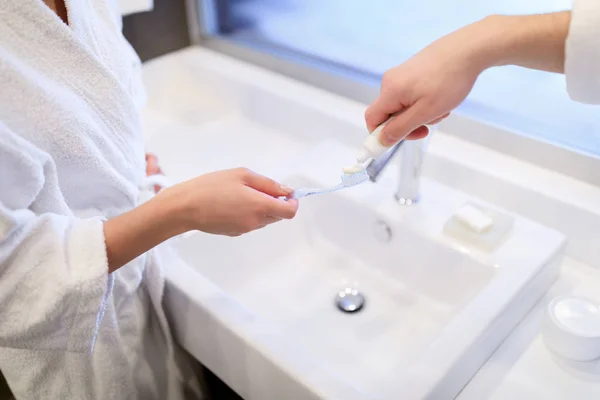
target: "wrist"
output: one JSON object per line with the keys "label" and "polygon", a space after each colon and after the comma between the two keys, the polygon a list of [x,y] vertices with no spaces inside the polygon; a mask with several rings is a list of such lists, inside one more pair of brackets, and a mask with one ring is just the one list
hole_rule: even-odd
{"label": "wrist", "polygon": [[167,195],[158,195],[130,211],[110,219],[104,223],[104,233],[109,269],[109,274],[150,249],[171,238],[185,232],[185,228],[180,217],[178,202]]}
{"label": "wrist", "polygon": [[565,43],[570,23],[570,12],[558,12],[549,14],[531,15],[495,15],[487,17],[474,24],[476,30],[471,34],[476,38],[471,53],[482,70],[496,66],[515,65],[530,68],[555,72],[562,72],[564,68],[564,59]]}
{"label": "wrist", "polygon": [[186,210],[187,206],[186,197],[180,195],[172,188],[166,188],[159,192],[156,196],[146,203],[153,210],[151,211],[156,223],[166,236],[165,240],[186,232],[192,229],[189,225],[187,215],[189,215]]}
{"label": "wrist", "polygon": [[496,15],[491,15],[466,27],[464,34],[466,58],[469,65],[476,69],[476,73],[480,73],[487,69],[497,66],[505,65],[509,63],[507,59],[511,41],[513,40],[510,34],[514,21],[512,16]]}
{"label": "wrist", "polygon": [[491,67],[502,64],[503,50],[504,45],[498,42],[503,39],[501,33],[501,27],[505,22],[502,16],[490,16],[455,31],[433,43],[430,47],[436,49],[438,55],[446,55],[453,65],[461,71],[477,76],[485,70]]}

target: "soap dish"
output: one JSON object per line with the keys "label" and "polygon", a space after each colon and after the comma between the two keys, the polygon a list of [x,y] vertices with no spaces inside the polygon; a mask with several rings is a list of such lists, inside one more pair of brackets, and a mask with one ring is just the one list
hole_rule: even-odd
{"label": "soap dish", "polygon": [[600,307],[594,302],[586,298],[577,296],[560,296],[551,300],[547,309],[546,319],[543,331],[543,337],[547,347],[556,354],[565,358],[576,361],[591,361],[600,357]]}

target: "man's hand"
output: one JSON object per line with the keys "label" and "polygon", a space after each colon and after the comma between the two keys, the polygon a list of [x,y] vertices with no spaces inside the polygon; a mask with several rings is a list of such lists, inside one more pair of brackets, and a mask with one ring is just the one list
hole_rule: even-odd
{"label": "man's hand", "polygon": [[480,66],[472,62],[471,52],[477,47],[477,39],[472,31],[480,28],[471,26],[455,32],[435,42],[404,63],[387,71],[383,77],[379,96],[366,111],[365,117],[369,132],[394,114],[398,114],[385,126],[379,139],[383,145],[390,146],[403,139],[420,139],[428,135],[428,130],[424,125],[437,123],[446,118],[453,109],[457,107],[470,92],[481,70]]}
{"label": "man's hand", "polygon": [[511,64],[530,68],[556,72],[563,72],[565,43],[570,21],[570,11],[550,14],[526,16],[492,16],[451,33],[430,45],[403,64],[391,69],[384,74],[379,95],[366,111],[365,116],[367,126],[370,132],[391,116],[395,115],[381,132],[380,140],[382,145],[390,146],[403,139],[421,139],[429,133],[424,125],[439,123],[468,96],[481,72],[490,67]]}

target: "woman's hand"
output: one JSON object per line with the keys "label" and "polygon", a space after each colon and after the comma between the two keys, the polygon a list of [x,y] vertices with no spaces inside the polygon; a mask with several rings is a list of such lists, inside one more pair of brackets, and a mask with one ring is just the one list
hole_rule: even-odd
{"label": "woman's hand", "polygon": [[282,200],[277,198],[288,196],[292,190],[270,179],[243,168],[215,172],[204,175],[164,190],[159,194],[158,199],[177,204],[177,218],[184,231],[193,230],[199,230],[207,233],[236,236],[261,228],[283,219],[290,219],[294,217],[298,208],[298,202],[294,200]]}
{"label": "woman's hand", "polygon": [[[146,163],[146,176],[159,175],[163,175],[163,171],[161,169],[159,165],[158,158],[157,156],[151,153],[146,153],[145,157]],[[154,192],[157,193],[163,188],[158,185],[154,185]]]}
{"label": "woman's hand", "polygon": [[298,202],[294,200],[279,200],[279,196],[287,196],[293,191],[270,179],[242,168],[209,173],[162,190],[153,198],[130,211],[110,219],[104,223],[104,232],[109,268],[109,272],[113,272],[133,259],[168,239],[191,230],[197,230],[214,234],[237,236],[260,228],[283,219],[292,219],[298,210]]}

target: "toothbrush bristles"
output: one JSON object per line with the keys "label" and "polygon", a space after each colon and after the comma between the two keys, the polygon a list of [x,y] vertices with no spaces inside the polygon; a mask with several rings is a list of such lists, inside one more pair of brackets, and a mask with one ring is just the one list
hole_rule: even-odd
{"label": "toothbrush bristles", "polygon": [[348,187],[357,185],[366,181],[369,179],[366,169],[352,174],[343,174],[341,177],[341,181],[343,186]]}

